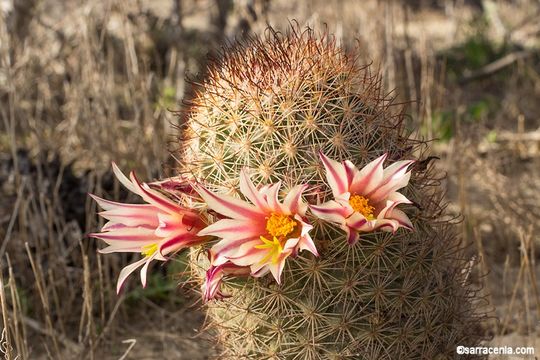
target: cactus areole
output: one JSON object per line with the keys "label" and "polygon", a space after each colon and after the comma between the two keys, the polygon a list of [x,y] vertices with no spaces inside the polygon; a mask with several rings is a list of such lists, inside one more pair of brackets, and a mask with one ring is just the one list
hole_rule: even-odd
{"label": "cactus areole", "polygon": [[473,346],[482,340],[481,321],[485,317],[476,310],[475,295],[468,284],[453,225],[446,217],[438,179],[431,166],[414,168],[413,160],[425,157],[426,143],[411,138],[404,128],[403,110],[383,89],[380,75],[356,55],[359,51],[346,52],[327,34],[292,27],[284,34],[268,29],[263,37],[255,37],[225,49],[219,58],[211,61],[204,81],[196,87],[180,126],[180,162],[177,173],[192,179],[201,198],[190,203],[216,221],[198,235],[215,236],[217,243],[207,253],[195,248],[191,253],[191,270],[203,287],[206,304],[208,330],[217,337],[221,356],[234,359],[454,359],[457,345]]}

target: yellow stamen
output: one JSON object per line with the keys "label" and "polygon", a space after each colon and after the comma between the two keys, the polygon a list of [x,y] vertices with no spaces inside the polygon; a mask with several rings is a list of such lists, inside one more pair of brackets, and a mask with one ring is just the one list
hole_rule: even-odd
{"label": "yellow stamen", "polygon": [[283,250],[283,246],[278,238],[274,236],[273,240],[269,240],[262,236],[260,236],[261,241],[263,241],[263,244],[253,246],[257,249],[267,249],[269,250],[267,254],[260,262],[260,264],[266,263],[271,259],[273,264],[277,264],[279,262],[279,258]]}
{"label": "yellow stamen", "polygon": [[365,197],[360,195],[355,194],[350,197],[349,202],[349,203],[354,210],[360,213],[368,220],[374,220],[375,218],[372,212],[376,209],[373,206],[369,205],[369,199]]}
{"label": "yellow stamen", "polygon": [[147,257],[149,257],[153,255],[158,249],[158,244],[156,243],[152,243],[154,244],[148,244],[141,247],[141,254]]}
{"label": "yellow stamen", "polygon": [[285,237],[290,234],[294,232],[298,224],[296,220],[295,220],[290,216],[282,214],[272,213],[268,219],[267,217],[266,229],[271,236],[280,238],[281,237]]}

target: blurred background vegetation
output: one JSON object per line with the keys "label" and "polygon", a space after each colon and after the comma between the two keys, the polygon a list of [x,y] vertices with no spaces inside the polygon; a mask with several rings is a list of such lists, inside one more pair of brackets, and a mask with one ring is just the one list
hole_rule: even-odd
{"label": "blurred background vegetation", "polygon": [[363,58],[383,73],[385,88],[405,104],[412,136],[432,140],[432,156],[437,156],[452,214],[462,216],[461,229],[464,250],[471,259],[468,271],[489,302],[483,303],[495,317],[486,332],[494,337],[492,343],[509,346],[539,346],[540,308],[538,253],[540,206],[540,4],[537,0],[417,0],[413,1],[339,0],[290,1],[280,0],[69,0],[0,0],[0,301],[3,327],[0,349],[7,359],[208,359],[213,353],[203,331],[204,317],[199,310],[200,301],[178,280],[183,268],[182,261],[154,268],[147,288],[142,290],[134,277],[122,295],[115,295],[116,276],[132,255],[97,256],[97,242],[84,236],[99,227],[95,205],[85,195],[90,192],[119,200],[130,198],[109,172],[111,160],[127,171],[133,169],[146,181],[174,175],[176,127],[181,120],[173,113],[182,109],[182,99],[192,91],[186,75],[195,82],[203,78],[207,56],[218,56],[222,43],[264,32],[268,25],[286,31],[290,21],[322,31],[329,30],[347,51],[359,44]]}

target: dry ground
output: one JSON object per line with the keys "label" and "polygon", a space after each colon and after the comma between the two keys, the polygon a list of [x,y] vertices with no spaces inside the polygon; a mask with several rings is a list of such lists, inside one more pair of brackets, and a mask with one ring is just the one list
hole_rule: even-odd
{"label": "dry ground", "polygon": [[347,48],[357,39],[365,51],[365,58],[381,68],[387,89],[397,88],[399,100],[407,102],[413,136],[432,139],[432,153],[441,158],[437,166],[449,175],[445,183],[452,212],[463,215],[462,238],[471,259],[471,273],[493,308],[494,320],[485,331],[494,336],[493,343],[509,346],[537,346],[540,328],[539,257],[536,253],[540,215],[540,4],[534,0],[438,1],[294,1],[274,0],[237,1],[125,0],[93,1],[21,0],[0,0],[0,230],[1,304],[4,324],[9,324],[0,344],[8,359],[96,359],[205,359],[213,355],[212,344],[199,334],[203,321],[196,296],[177,286],[176,273],[183,271],[181,262],[153,272],[148,289],[140,290],[134,282],[120,298],[114,292],[115,277],[129,257],[96,255],[97,244],[83,235],[98,227],[95,205],[86,198],[87,191],[127,199],[108,169],[114,159],[123,169],[134,169],[147,181],[170,174],[174,164],[173,144],[176,119],[169,110],[177,110],[189,87],[184,80],[186,72],[195,78],[204,66],[207,53],[215,53],[221,42],[248,33],[262,33],[268,23],[283,30],[293,18],[302,26],[327,29]]}

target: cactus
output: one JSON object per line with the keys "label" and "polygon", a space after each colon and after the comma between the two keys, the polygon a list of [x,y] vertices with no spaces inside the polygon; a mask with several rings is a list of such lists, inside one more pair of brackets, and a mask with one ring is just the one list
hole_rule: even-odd
{"label": "cactus", "polygon": [[[223,286],[230,298],[206,304],[208,327],[214,330],[223,357],[235,359],[443,359],[454,358],[456,345],[475,346],[482,338],[480,327],[483,317],[475,304],[475,293],[468,284],[466,267],[452,223],[446,217],[438,178],[430,163],[418,161],[414,168],[410,183],[402,192],[415,203],[402,208],[412,220],[414,232],[401,229],[394,234],[384,232],[364,233],[356,244],[349,245],[342,230],[311,215],[310,222],[316,226],[311,233],[321,257],[303,252],[286,264],[280,286],[270,277],[228,279]],[[346,54],[329,35],[292,27],[285,35],[269,29],[264,37],[256,37],[224,50],[221,58],[211,61],[205,81],[195,90],[180,131],[181,153],[178,172],[196,179],[215,191],[239,196],[238,185],[240,170],[250,168],[255,184],[282,181],[286,191],[299,183],[310,184],[304,196],[310,203],[321,203],[331,198],[318,150],[337,160],[349,160],[360,167],[386,152],[390,161],[425,157],[426,143],[409,138],[405,130],[403,108],[383,91],[380,75],[372,73],[370,66],[361,64],[359,56]],[[200,252],[192,251],[191,266],[194,276],[202,282],[207,265]]]}

